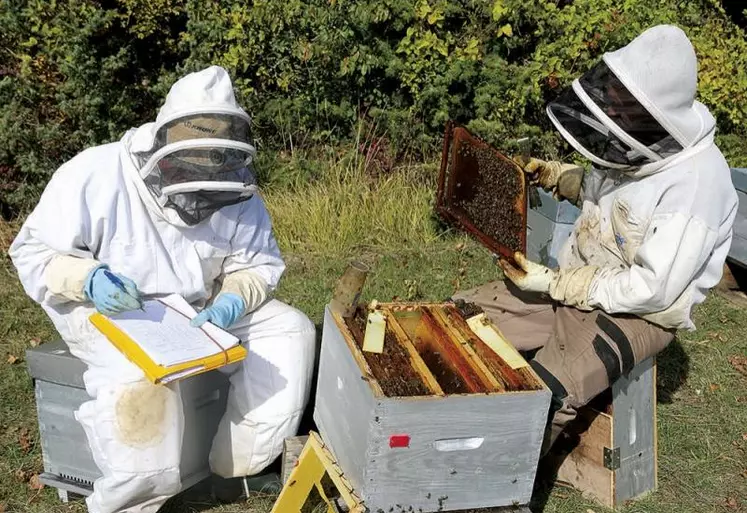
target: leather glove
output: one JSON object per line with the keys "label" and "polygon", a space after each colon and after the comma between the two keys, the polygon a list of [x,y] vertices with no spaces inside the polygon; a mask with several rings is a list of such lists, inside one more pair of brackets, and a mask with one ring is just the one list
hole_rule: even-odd
{"label": "leather glove", "polygon": [[548,192],[553,193],[553,196],[559,199],[566,199],[574,204],[578,204],[581,198],[581,191],[584,174],[584,169],[574,164],[568,164],[555,161],[548,161],[532,158],[523,167],[524,172],[528,175],[530,184],[539,186]]}
{"label": "leather glove", "polygon": [[224,294],[232,294],[240,296],[243,300],[245,305],[245,310],[242,315],[253,311],[261,305],[268,297],[270,290],[263,278],[250,269],[244,269],[226,275],[217,296]]}
{"label": "leather glove", "polygon": [[520,290],[532,292],[544,293],[548,293],[552,283],[556,278],[557,272],[540,264],[532,262],[526,258],[524,254],[520,252],[516,252],[513,257],[518,268],[505,259],[500,259],[499,264],[507,278],[517,286]]}
{"label": "leather glove", "polygon": [[122,275],[110,271],[107,265],[102,264],[93,269],[87,277],[84,289],[87,296],[94,304],[97,310],[104,315],[109,315],[142,308],[141,294],[132,280]]}
{"label": "leather glove", "polygon": [[589,293],[593,280],[599,270],[597,266],[585,266],[566,269],[554,270],[528,260],[522,252],[516,252],[513,257],[518,268],[503,258],[499,260],[499,264],[507,278],[523,291],[547,293],[557,302],[583,310],[592,310],[588,303]]}
{"label": "leather glove", "polygon": [[217,296],[212,305],[204,310],[191,320],[190,324],[195,327],[199,327],[206,322],[210,322],[215,325],[223,329],[227,329],[244,315],[246,305],[242,297],[237,294],[229,293],[222,293]]}

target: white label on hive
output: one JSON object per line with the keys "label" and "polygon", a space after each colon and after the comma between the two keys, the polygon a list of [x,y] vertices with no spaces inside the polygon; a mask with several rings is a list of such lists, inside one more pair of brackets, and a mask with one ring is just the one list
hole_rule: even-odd
{"label": "white label on hive", "polygon": [[386,318],[383,312],[377,310],[370,313],[368,316],[364,338],[363,351],[378,353],[382,353],[383,351],[384,342],[386,327]]}
{"label": "white label on hive", "polygon": [[437,451],[444,452],[448,452],[472,450],[479,448],[484,442],[484,437],[472,437],[470,438],[460,438],[436,440],[434,444]]}
{"label": "white label on hive", "polygon": [[517,369],[528,366],[527,362],[513,346],[505,340],[483,313],[467,319],[467,322],[472,331],[510,366],[514,369]]}

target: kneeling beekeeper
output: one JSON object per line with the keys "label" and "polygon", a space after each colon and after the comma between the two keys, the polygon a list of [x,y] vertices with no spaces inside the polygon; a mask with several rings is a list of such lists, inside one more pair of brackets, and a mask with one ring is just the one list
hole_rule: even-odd
{"label": "kneeling beekeeper", "polygon": [[184,77],[173,85],[155,121],[128,131],[120,141],[85,150],[58,169],[11,247],[10,254],[27,293],[44,308],[72,352],[87,364],[84,380],[90,399],[75,414],[85,431],[96,463],[102,472],[87,503],[91,513],[156,512],[167,499],[180,491],[180,464],[184,423],[179,384],[153,385],[87,320],[94,311],[111,314],[139,308],[143,297],[179,294],[201,311],[193,324],[212,322],[244,340],[249,353],[244,361],[222,369],[231,377],[227,409],[211,446],[210,463],[212,471],[223,478],[257,475],[280,454],[284,438],[295,434],[309,393],[314,353],[314,326],[303,313],[268,297],[285,270],[267,211],[257,191],[252,165],[255,149],[250,138],[250,117],[236,103],[231,82],[224,68],[212,67]]}
{"label": "kneeling beekeeper", "polygon": [[456,296],[479,304],[520,351],[538,350],[530,364],[553,392],[551,418],[543,448],[545,454],[579,409],[639,363],[664,349],[673,340],[676,329],[694,329],[690,312],[720,280],[731,241],[732,226],[737,210],[737,198],[727,163],[714,143],[715,121],[705,106],[696,101],[697,67],[695,51],[684,33],[674,26],[657,26],[646,31],[621,50],[604,54],[601,62],[579,79],[546,108],[551,121],[573,148],[594,163],[590,174],[573,165],[532,159],[524,169],[539,186],[582,207],[582,212],[559,256],[559,269],[550,269],[516,254],[514,263],[500,262],[509,282],[491,283]]}

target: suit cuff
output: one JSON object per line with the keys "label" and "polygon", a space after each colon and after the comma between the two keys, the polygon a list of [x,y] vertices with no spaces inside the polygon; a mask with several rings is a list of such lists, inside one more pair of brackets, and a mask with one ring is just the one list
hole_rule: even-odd
{"label": "suit cuff", "polygon": [[102,265],[99,261],[92,259],[75,257],[68,255],[58,254],[53,257],[47,265],[44,272],[45,282],[48,290],[51,294],[65,298],[72,301],[83,302],[88,300],[85,290],[86,281],[92,270]]}
{"label": "suit cuff", "polygon": [[219,293],[230,293],[239,295],[244,300],[245,306],[244,316],[253,311],[265,302],[269,294],[269,287],[263,278],[251,270],[247,269],[228,274],[224,279]]}

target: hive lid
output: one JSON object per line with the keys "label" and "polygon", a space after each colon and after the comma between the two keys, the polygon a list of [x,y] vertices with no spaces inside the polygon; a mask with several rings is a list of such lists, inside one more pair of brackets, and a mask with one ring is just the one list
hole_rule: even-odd
{"label": "hive lid", "polygon": [[465,128],[449,122],[446,127],[435,209],[445,222],[469,233],[494,253],[513,260],[513,254],[518,251],[526,253],[527,202],[526,198],[527,190],[525,173],[517,164],[490,145],[472,134]]}
{"label": "hive lid", "polygon": [[77,388],[85,388],[83,377],[86,367],[84,363],[70,353],[66,344],[62,340],[51,341],[26,351],[26,357],[29,373],[34,379]]}

